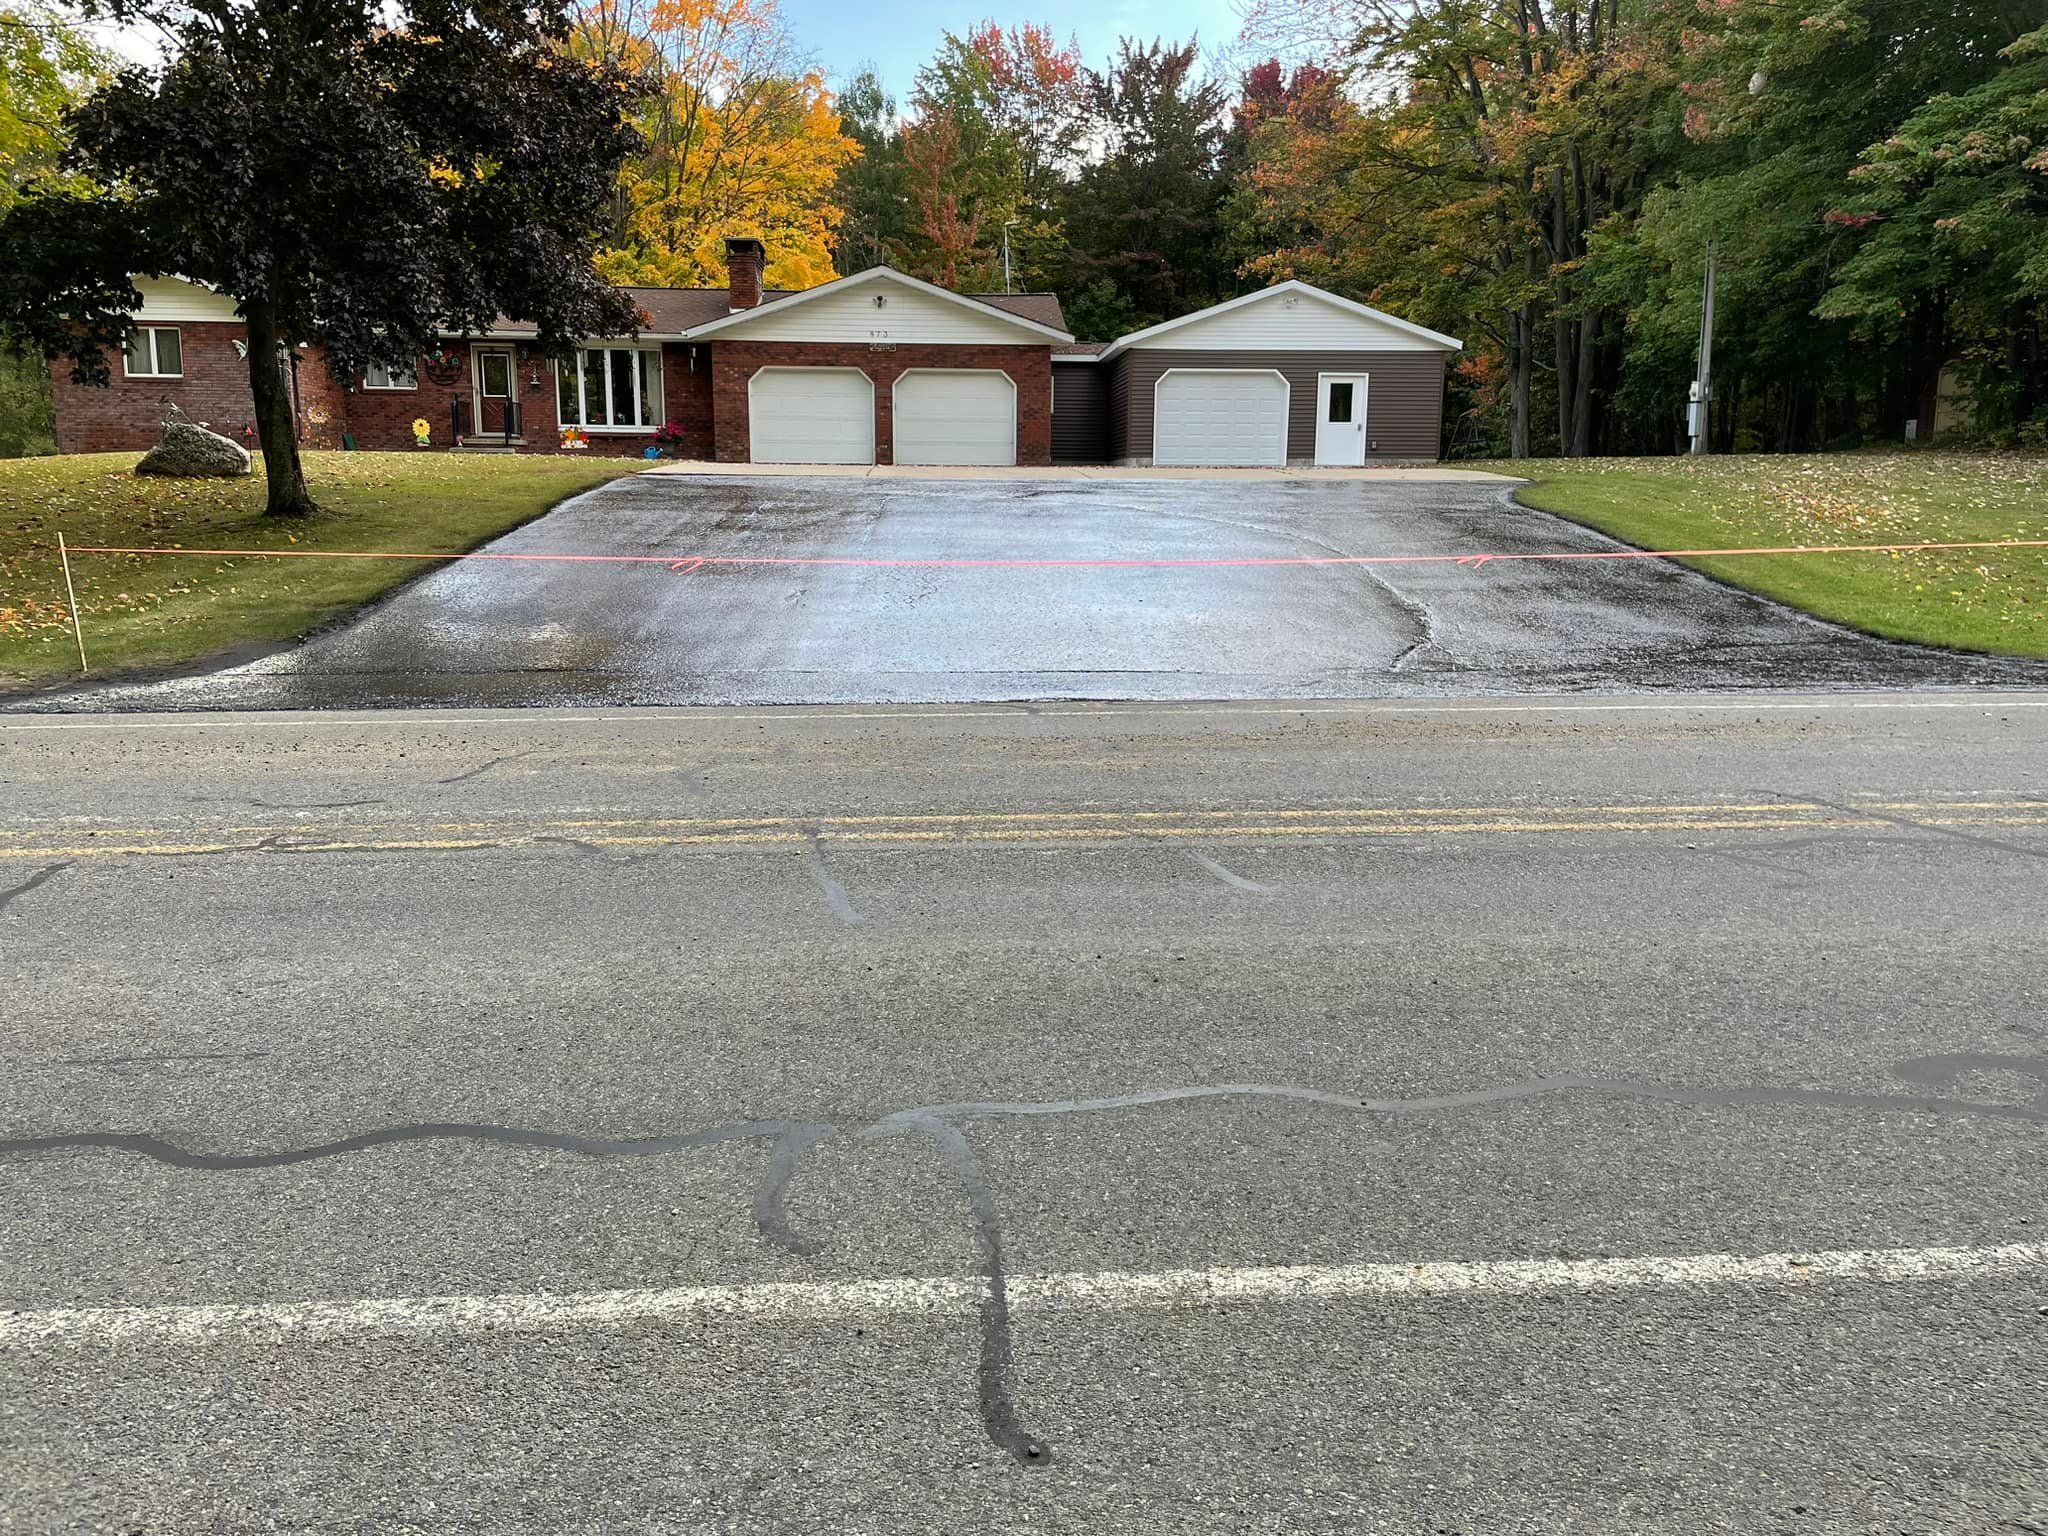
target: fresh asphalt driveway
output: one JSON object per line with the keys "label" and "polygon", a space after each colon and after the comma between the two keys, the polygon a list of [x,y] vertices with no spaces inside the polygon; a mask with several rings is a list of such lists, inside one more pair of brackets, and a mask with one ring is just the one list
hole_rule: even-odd
{"label": "fresh asphalt driveway", "polygon": [[[943,702],[1002,700],[1298,698],[2040,683],[2048,680],[2041,663],[1959,656],[1884,643],[1806,618],[1654,559],[1459,563],[1441,557],[1618,549],[1600,534],[1511,503],[1505,484],[1420,480],[1023,481],[658,475],[608,484],[488,547],[490,555],[634,557],[630,560],[467,560],[429,575],[350,623],[285,652],[221,670],[43,698],[43,706],[187,708]],[[1437,556],[1426,563],[1334,564],[1331,556]]]}

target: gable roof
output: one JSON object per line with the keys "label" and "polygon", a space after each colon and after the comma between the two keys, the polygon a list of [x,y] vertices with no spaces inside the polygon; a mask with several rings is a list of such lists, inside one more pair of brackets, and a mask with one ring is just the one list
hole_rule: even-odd
{"label": "gable roof", "polygon": [[1117,338],[1098,356],[1106,361],[1135,343],[1168,334],[1199,321],[1291,293],[1308,296],[1405,333],[1433,347],[1449,351],[1462,350],[1463,342],[1296,279],[1271,286]]}
{"label": "gable roof", "polygon": [[[1055,296],[1039,294],[1009,295],[961,295],[883,265],[770,301],[764,293],[763,304],[744,310],[727,310],[718,317],[690,327],[690,340],[707,337],[735,328],[769,311],[782,315],[822,297],[881,283],[895,284],[974,311],[993,311],[1004,320],[1030,333],[1054,342],[1071,343]],[[725,290],[713,290],[723,300]]]}

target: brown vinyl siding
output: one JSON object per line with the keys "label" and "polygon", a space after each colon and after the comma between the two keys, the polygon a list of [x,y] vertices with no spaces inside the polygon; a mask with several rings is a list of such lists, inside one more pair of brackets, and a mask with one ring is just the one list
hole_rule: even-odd
{"label": "brown vinyl siding", "polygon": [[1441,447],[1445,354],[1435,351],[1231,351],[1131,349],[1113,359],[1110,409],[1112,457],[1149,459],[1152,455],[1154,391],[1158,378],[1170,368],[1278,370],[1290,385],[1288,448],[1289,462],[1314,462],[1319,373],[1355,372],[1368,374],[1367,411],[1368,462],[1439,459]]}
{"label": "brown vinyl siding", "polygon": [[1052,463],[1059,464],[1104,464],[1111,458],[1105,370],[1091,362],[1065,363],[1056,360],[1053,365]]}

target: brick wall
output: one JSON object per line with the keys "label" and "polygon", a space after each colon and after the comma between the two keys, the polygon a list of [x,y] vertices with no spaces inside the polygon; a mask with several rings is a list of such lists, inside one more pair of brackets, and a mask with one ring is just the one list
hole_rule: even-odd
{"label": "brick wall", "polygon": [[771,366],[836,366],[860,368],[874,382],[877,462],[893,463],[893,388],[897,375],[910,368],[957,368],[998,369],[1008,374],[1016,386],[1018,417],[1016,439],[1018,465],[1043,465],[1051,463],[1051,366],[1049,345],[901,345],[882,351],[861,343],[755,342],[712,342],[712,398],[716,459],[740,463],[749,459],[748,381],[759,368]]}
{"label": "brick wall", "polygon": [[157,443],[167,402],[177,404],[194,421],[253,448],[253,408],[245,360],[233,344],[245,335],[240,323],[179,323],[183,373],[181,377],[129,379],[120,354],[110,355],[112,382],[105,388],[73,384],[68,359],[59,358],[51,365],[56,437],[60,453],[143,450]]}

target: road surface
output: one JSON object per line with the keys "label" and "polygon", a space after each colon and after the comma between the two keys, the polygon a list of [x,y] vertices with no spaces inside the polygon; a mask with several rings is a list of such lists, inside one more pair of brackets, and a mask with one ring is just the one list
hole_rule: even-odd
{"label": "road surface", "polygon": [[28,1533],[453,1532],[2032,1532],[2048,1507],[2048,957],[2048,696],[391,715],[9,718],[0,741],[0,1531]]}

